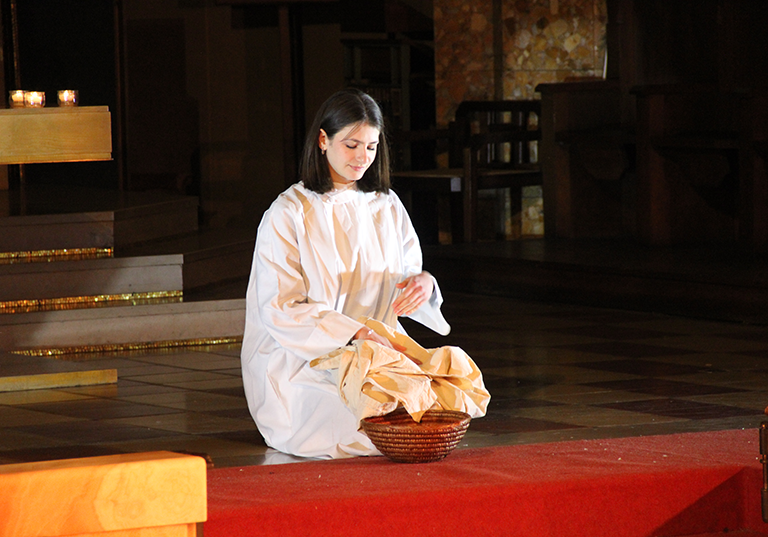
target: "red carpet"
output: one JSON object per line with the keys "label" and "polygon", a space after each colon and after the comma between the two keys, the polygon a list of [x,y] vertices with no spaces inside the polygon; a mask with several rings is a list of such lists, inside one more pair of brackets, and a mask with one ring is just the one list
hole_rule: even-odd
{"label": "red carpet", "polygon": [[759,438],[756,430],[733,431],[457,450],[442,461],[415,465],[393,463],[382,457],[210,470],[208,478],[208,519],[204,528],[205,537],[273,536],[407,536],[412,535],[550,537],[631,537],[695,535],[728,532],[744,535],[768,535],[768,525],[762,522],[760,507],[762,472],[759,462]]}

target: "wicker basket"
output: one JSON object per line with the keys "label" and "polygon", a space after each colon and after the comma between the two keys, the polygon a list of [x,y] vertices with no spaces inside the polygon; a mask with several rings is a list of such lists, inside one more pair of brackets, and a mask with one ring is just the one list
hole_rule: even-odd
{"label": "wicker basket", "polygon": [[415,422],[406,411],[401,408],[387,415],[367,418],[362,421],[363,430],[383,455],[396,462],[417,463],[437,461],[446,457],[462,439],[468,428],[471,419],[470,415],[462,412],[443,410],[429,410],[423,416],[421,422]]}

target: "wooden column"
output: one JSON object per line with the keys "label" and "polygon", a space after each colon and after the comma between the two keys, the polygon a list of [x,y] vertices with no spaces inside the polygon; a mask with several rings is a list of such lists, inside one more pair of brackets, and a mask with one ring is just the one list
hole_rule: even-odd
{"label": "wooden column", "polygon": [[738,239],[747,252],[764,253],[768,251],[768,89],[756,89],[742,99],[741,112],[743,126],[740,138],[739,163],[739,172]]}
{"label": "wooden column", "polygon": [[218,0],[219,4],[238,6],[274,5],[278,10],[281,68],[280,66],[284,167],[284,176],[286,187],[296,181],[297,166],[304,140],[304,101],[302,47],[300,10],[301,4],[324,2],[325,3],[337,2],[339,0]]}
{"label": "wooden column", "polygon": [[664,159],[654,146],[654,141],[662,137],[664,132],[665,96],[658,93],[638,94],[637,108],[638,112],[637,129],[637,196],[638,234],[641,241],[650,245],[662,245],[669,244],[671,240],[671,193],[666,181],[666,175],[664,171]]}
{"label": "wooden column", "polygon": [[281,69],[281,89],[284,168],[284,179],[286,187],[294,183],[297,178],[296,174],[298,158],[302,142],[300,134],[304,130],[300,127],[303,123],[303,97],[299,101],[299,95],[303,95],[303,68],[301,58],[301,27],[296,24],[297,14],[289,5],[285,3],[278,5],[280,41]]}
{"label": "wooden column", "polygon": [[541,164],[544,202],[545,235],[552,238],[580,238],[608,235],[607,230],[622,226],[609,215],[617,212],[615,207],[608,211],[592,211],[588,209],[597,201],[587,194],[590,183],[594,184],[595,179],[584,172],[578,164],[578,144],[603,142],[615,152],[625,143],[625,136],[620,123],[620,97],[618,81],[584,81],[582,82],[541,84],[535,89],[541,93],[541,144],[539,154]]}
{"label": "wooden column", "polygon": [[542,136],[540,151],[539,150],[542,171],[545,235],[549,237],[572,238],[574,234],[574,226],[572,208],[570,162],[569,147],[556,141],[557,133],[568,129],[569,121],[569,103],[567,93],[558,92],[556,87],[541,84],[536,90],[541,92],[542,112],[540,120]]}
{"label": "wooden column", "polygon": [[[6,101],[9,89],[21,89],[19,55],[17,10],[16,6],[17,0],[0,0],[0,19],[2,26],[3,61],[4,65],[3,82],[0,86],[0,96]],[[0,189],[9,190],[12,183],[16,182],[21,190],[21,199],[24,200],[24,166],[22,165],[3,166],[0,175]],[[23,211],[26,204],[22,204]]]}

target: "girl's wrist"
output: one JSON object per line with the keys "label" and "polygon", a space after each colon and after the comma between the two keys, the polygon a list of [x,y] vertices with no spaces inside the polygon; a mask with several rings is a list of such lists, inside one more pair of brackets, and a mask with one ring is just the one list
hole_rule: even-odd
{"label": "girl's wrist", "polygon": [[373,332],[373,330],[367,327],[364,327],[359,330],[358,330],[350,341],[350,343],[355,340],[362,339],[364,339],[371,336]]}

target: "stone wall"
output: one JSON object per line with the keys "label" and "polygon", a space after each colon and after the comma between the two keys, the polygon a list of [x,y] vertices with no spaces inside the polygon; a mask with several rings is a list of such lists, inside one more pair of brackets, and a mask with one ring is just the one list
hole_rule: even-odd
{"label": "stone wall", "polygon": [[[462,100],[491,100],[497,98],[496,72],[500,71],[504,99],[528,99],[539,98],[534,88],[540,83],[562,81],[576,77],[602,77],[605,54],[606,0],[501,0],[500,15],[494,16],[493,0],[470,2],[463,0],[434,0],[436,107],[437,124],[445,126],[453,118],[456,107]],[[495,41],[494,30],[500,28]]]}

